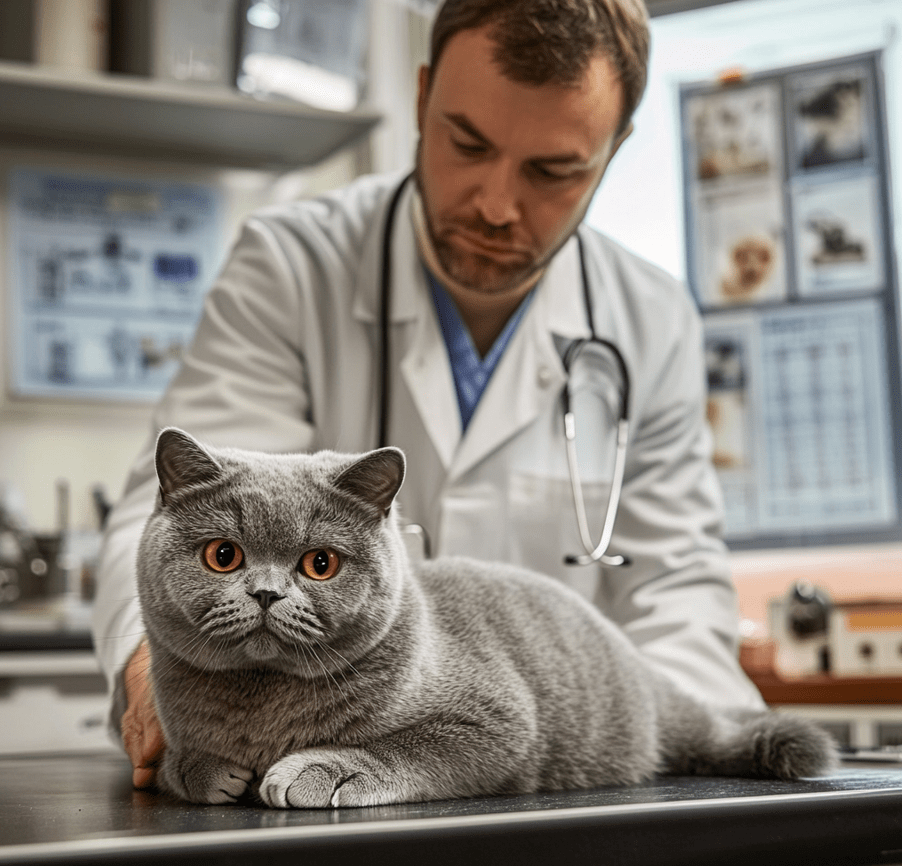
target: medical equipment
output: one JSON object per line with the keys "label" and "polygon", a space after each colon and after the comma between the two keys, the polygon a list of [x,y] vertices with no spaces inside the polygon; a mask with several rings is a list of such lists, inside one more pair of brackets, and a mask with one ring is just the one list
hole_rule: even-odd
{"label": "medical equipment", "polygon": [[[585,553],[565,556],[564,563],[570,565],[587,565],[597,562],[611,566],[629,565],[628,559],[621,555],[609,556],[606,552],[610,544],[621,494],[629,430],[628,411],[628,397],[629,381],[625,363],[617,347],[609,341],[595,336],[594,327],[591,323],[591,307],[587,304],[593,336],[586,340],[578,340],[571,343],[564,355],[563,363],[568,375],[567,384],[562,393],[564,431],[568,466],[574,507],[576,514],[580,537]],[[596,344],[607,349],[618,364],[623,385],[621,395],[613,473],[601,534],[597,545],[593,543],[589,528],[581,482],[579,474],[575,440],[576,436],[575,417],[571,406],[570,383],[571,366],[585,347]],[[580,243],[580,254],[582,259],[582,247]]]}
{"label": "medical equipment", "polygon": [[[582,242],[577,234],[586,317],[592,334],[589,338],[573,341],[562,358],[567,377],[567,384],[562,393],[563,425],[572,496],[581,540],[585,553],[565,556],[564,562],[569,565],[587,565],[597,562],[609,566],[629,565],[629,560],[623,555],[607,555],[621,494],[629,429],[628,410],[630,381],[623,355],[614,344],[600,337],[596,333],[585,258]],[[599,542],[594,544],[589,530],[583,491],[578,469],[575,443],[576,426],[571,404],[570,382],[572,366],[588,346],[602,347],[609,352],[615,361],[621,384],[613,474]],[[391,302],[391,239],[398,206],[403,190],[413,174],[408,174],[396,188],[387,208],[382,240],[382,256],[380,280],[380,376],[379,447],[388,445],[388,428],[390,413],[390,352],[389,329]],[[424,528],[414,524],[419,533],[425,534]]]}

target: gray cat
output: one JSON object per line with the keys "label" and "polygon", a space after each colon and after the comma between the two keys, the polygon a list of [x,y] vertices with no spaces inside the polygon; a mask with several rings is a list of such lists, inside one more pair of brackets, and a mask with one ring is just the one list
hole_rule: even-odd
{"label": "gray cat", "polygon": [[182,431],[168,427],[159,437],[155,456],[161,491],[139,550],[139,588],[152,659],[152,682],[167,747],[159,772],[160,787],[184,799],[204,803],[230,802],[250,790],[272,807],[354,806],[629,784],[663,773],[795,778],[823,773],[834,761],[829,737],[804,720],[758,712],[741,720],[716,713],[686,696],[649,668],[626,637],[594,608],[555,580],[512,566],[449,557],[410,567],[391,506],[405,475],[404,455],[391,447],[352,457],[331,452],[280,456],[204,447]]}

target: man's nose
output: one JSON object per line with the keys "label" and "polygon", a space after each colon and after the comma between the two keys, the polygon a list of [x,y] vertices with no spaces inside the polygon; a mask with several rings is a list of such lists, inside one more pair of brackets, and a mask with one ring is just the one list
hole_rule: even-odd
{"label": "man's nose", "polygon": [[502,161],[497,161],[487,167],[475,197],[475,204],[483,219],[490,225],[496,228],[504,227],[517,222],[520,216],[516,175],[511,166]]}

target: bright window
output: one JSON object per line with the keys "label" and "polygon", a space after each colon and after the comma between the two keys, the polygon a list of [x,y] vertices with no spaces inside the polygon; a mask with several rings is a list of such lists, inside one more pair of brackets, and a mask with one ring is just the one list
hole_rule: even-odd
{"label": "bright window", "polygon": [[588,223],[680,278],[686,279],[679,132],[677,120],[677,89],[681,82],[712,79],[726,69],[738,66],[752,72],[829,59],[883,49],[890,164],[894,170],[893,210],[896,215],[895,241],[897,252],[902,249],[902,82],[902,2],[898,0],[868,0],[862,3],[845,0],[739,0],[727,4],[652,19],[652,53],[648,89],[635,118],[635,133],[619,152],[588,213]]}

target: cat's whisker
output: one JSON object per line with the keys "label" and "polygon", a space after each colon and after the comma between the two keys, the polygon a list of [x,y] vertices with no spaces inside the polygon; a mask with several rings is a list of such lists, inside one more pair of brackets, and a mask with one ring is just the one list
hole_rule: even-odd
{"label": "cat's whisker", "polygon": [[224,625],[226,626],[235,625],[235,618],[241,619],[241,605],[231,600],[224,602],[218,602],[206,610],[195,622],[198,628],[210,630],[220,628]]}
{"label": "cat's whisker", "polygon": [[106,636],[93,635],[94,642],[101,641],[113,641],[120,640],[124,638],[130,638],[143,636],[145,632],[142,626],[141,630],[134,632],[120,632]]}
{"label": "cat's whisker", "polygon": [[288,644],[292,651],[297,662],[297,670],[302,664],[306,674],[305,682],[312,692],[312,707],[315,712],[319,712],[319,698],[316,687],[316,679],[310,665],[307,650],[307,644],[293,641]]}
{"label": "cat's whisker", "polygon": [[[167,664],[160,668],[155,668],[155,675],[159,676],[163,675],[178,666],[183,658],[186,661],[193,667],[198,667],[197,662],[200,657],[201,653],[209,644],[209,639],[204,635],[196,632],[183,648],[183,654],[182,658],[175,656],[170,657]],[[150,663],[153,664],[152,658]]]}
{"label": "cat's whisker", "polygon": [[[317,645],[329,652],[334,656],[336,656],[343,662],[347,669],[351,670],[355,674],[359,676],[361,674],[346,657],[333,647],[319,641],[317,641]],[[343,671],[342,674],[344,676]]]}
{"label": "cat's whisker", "polygon": [[334,683],[335,687],[342,698],[347,699],[345,692],[339,682],[319,657],[316,653],[315,648],[311,646],[311,652],[325,675],[329,679]]}
{"label": "cat's whisker", "polygon": [[[221,638],[217,635],[213,635],[201,630],[194,632],[190,638],[182,647],[181,658],[193,667],[205,673],[222,642]],[[206,652],[215,642],[216,646],[212,652]],[[172,662],[173,666],[178,663],[178,658],[173,657]]]}
{"label": "cat's whisker", "polygon": [[306,621],[293,616],[287,618],[278,616],[274,614],[269,621],[270,627],[276,634],[292,644],[296,642],[299,636],[306,641],[317,641],[324,636],[323,630],[317,627]]}
{"label": "cat's whisker", "polygon": [[291,619],[300,627],[306,631],[309,630],[316,633],[316,637],[322,638],[325,634],[323,627],[314,619],[308,616],[305,616],[296,610],[293,610]]}
{"label": "cat's whisker", "polygon": [[187,660],[192,667],[199,670],[205,684],[204,693],[198,697],[201,703],[205,703],[213,684],[213,678],[207,674],[212,661],[214,653],[206,653],[201,665],[196,664],[202,651],[208,647],[212,642],[212,638],[208,635],[197,633],[194,640],[189,643],[186,649],[197,649],[192,658]]}
{"label": "cat's whisker", "polygon": [[294,644],[293,647],[296,656],[300,662],[302,662],[307,673],[307,680],[313,693],[314,708],[318,709],[318,697],[316,689],[315,678],[312,671],[305,646],[301,644]]}

